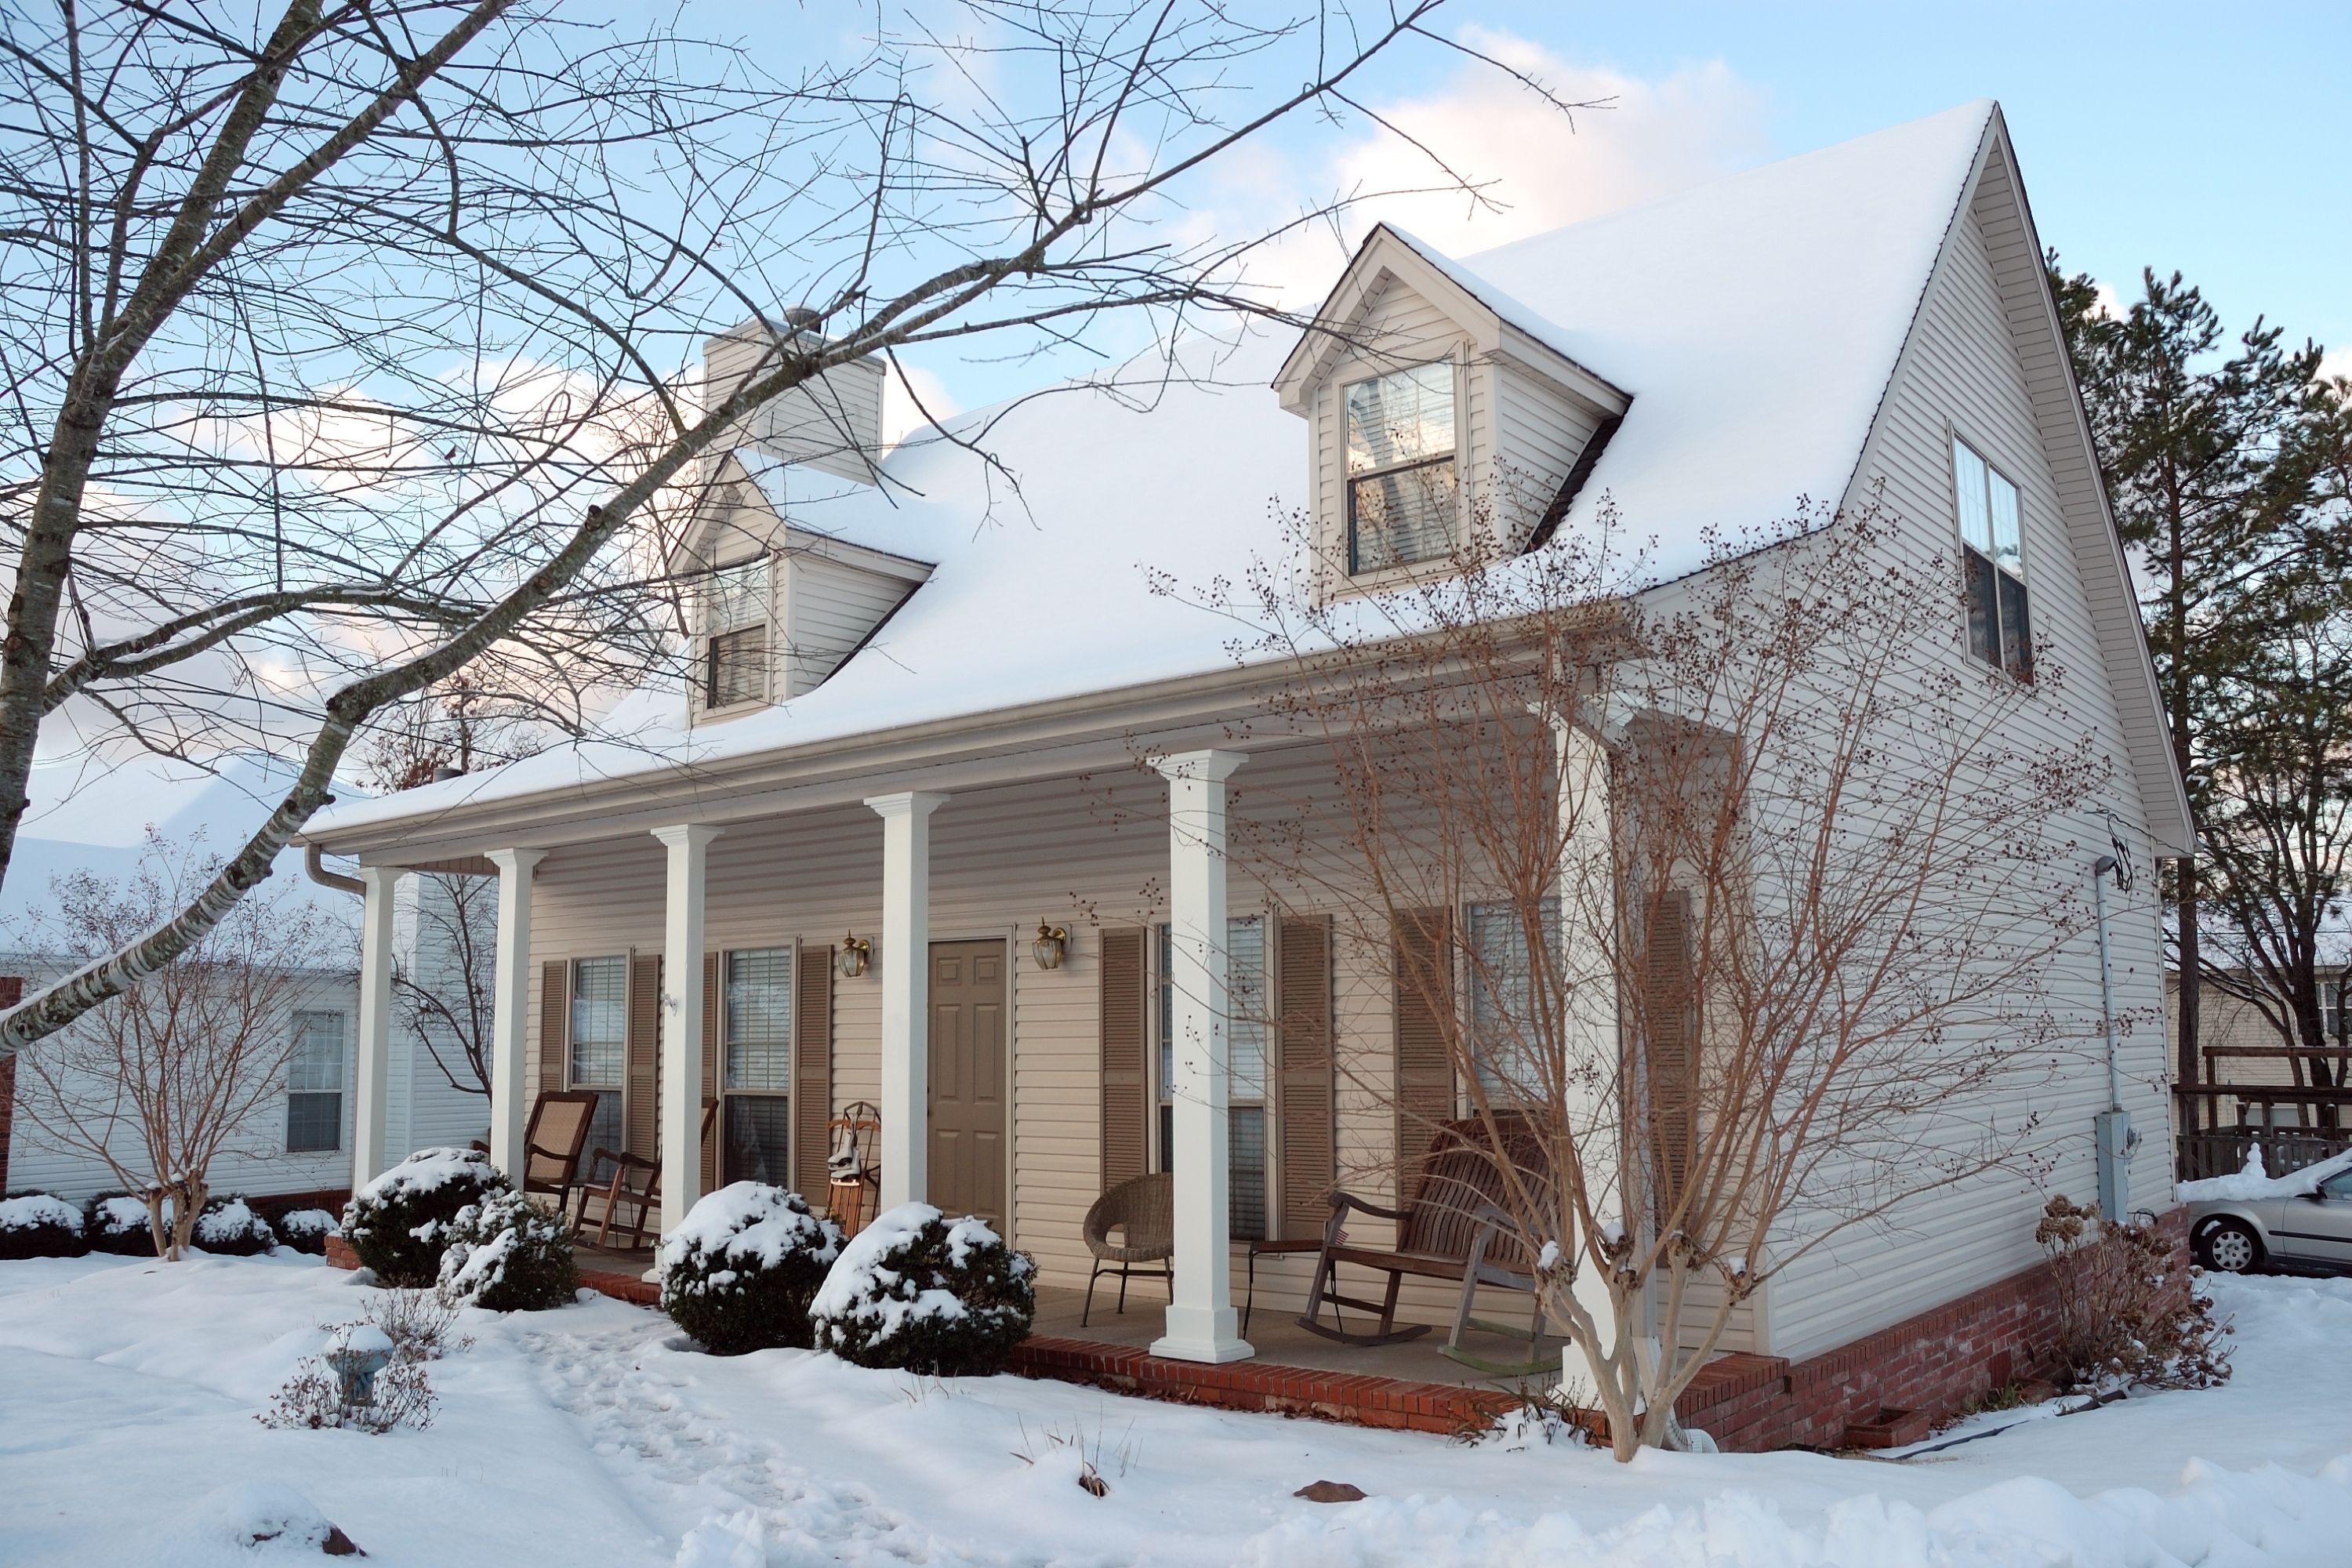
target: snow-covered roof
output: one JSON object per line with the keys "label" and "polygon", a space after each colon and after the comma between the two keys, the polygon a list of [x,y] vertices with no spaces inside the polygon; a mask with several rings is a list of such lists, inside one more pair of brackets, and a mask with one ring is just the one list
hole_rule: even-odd
{"label": "snow-covered roof", "polygon": [[[1292,343],[1259,331],[1181,350],[1194,379],[1171,380],[1152,394],[1069,389],[960,418],[955,430],[982,443],[1000,468],[939,437],[906,442],[885,457],[879,488],[756,462],[751,476],[796,526],[934,564],[930,577],[869,644],[817,689],[764,711],[688,731],[682,703],[625,742],[568,746],[494,771],[332,808],[308,835],[342,847],[376,838],[368,828],[461,814],[472,804],[571,795],[618,778],[690,777],[709,764],[1231,668],[1232,622],[1163,585],[1196,591],[1284,551],[1277,514],[1306,501],[1306,438],[1269,386]],[[1767,522],[1843,499],[1995,110],[1982,101],[1463,259],[1413,247],[1517,329],[1632,395],[1632,406],[1561,526],[1574,531],[1612,501],[1629,535],[1652,541],[1645,570],[1664,580],[1702,565],[1711,525]]]}

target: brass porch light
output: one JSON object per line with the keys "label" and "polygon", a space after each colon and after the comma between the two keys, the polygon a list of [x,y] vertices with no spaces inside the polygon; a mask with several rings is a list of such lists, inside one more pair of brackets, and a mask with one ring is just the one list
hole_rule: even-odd
{"label": "brass porch light", "polygon": [[1067,949],[1067,932],[1065,927],[1041,922],[1032,945],[1034,961],[1041,971],[1054,971],[1061,967]]}
{"label": "brass porch light", "polygon": [[837,962],[838,972],[845,979],[856,979],[866,972],[870,960],[872,941],[846,933],[843,941]]}

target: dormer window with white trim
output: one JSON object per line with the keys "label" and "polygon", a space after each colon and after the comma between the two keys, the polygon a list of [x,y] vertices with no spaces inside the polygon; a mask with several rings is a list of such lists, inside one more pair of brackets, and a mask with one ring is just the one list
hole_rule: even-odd
{"label": "dormer window with white trim", "polygon": [[767,700],[769,690],[771,598],[769,561],[764,556],[712,573],[700,590],[698,616],[698,678],[702,708],[709,712]]}
{"label": "dormer window with white trim", "polygon": [[1444,558],[1454,547],[1459,511],[1456,451],[1456,367],[1452,362],[1439,362],[1348,384],[1342,393],[1346,433],[1348,558],[1350,575]]}
{"label": "dormer window with white trim", "polygon": [[1955,437],[1953,450],[1963,570],[1963,589],[1969,649],[1974,656],[2022,679],[2032,674],[2032,636],[2027,588],[2022,563],[2018,488],[1963,441]]}

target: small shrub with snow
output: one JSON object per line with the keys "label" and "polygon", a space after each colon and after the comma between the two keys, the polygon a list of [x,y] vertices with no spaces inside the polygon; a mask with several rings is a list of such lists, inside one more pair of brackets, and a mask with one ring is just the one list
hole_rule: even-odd
{"label": "small shrub with snow", "polygon": [[52,1194],[29,1190],[12,1194],[0,1200],[0,1259],[20,1259],[45,1257],[75,1257],[85,1252],[82,1212]]}
{"label": "small shrub with snow", "polygon": [[209,1253],[242,1257],[256,1256],[272,1250],[278,1241],[275,1229],[239,1194],[222,1194],[209,1199],[199,1214],[190,1237],[194,1245]]}
{"label": "small shrub with snow", "polygon": [[[145,1200],[122,1192],[100,1194],[89,1200],[83,1213],[83,1237],[89,1251],[117,1255],[152,1258],[158,1255]],[[173,1206],[168,1197],[164,1202],[163,1220],[168,1228],[173,1219]]]}
{"label": "small shrub with snow", "polygon": [[336,1228],[336,1216],[323,1208],[307,1207],[292,1210],[281,1215],[274,1224],[280,1241],[295,1250],[312,1256],[323,1256],[327,1238]]}
{"label": "small shrub with snow", "polygon": [[[325,1354],[304,1358],[283,1385],[270,1407],[255,1417],[265,1426],[279,1429],[319,1429],[335,1427],[380,1435],[404,1424],[418,1429],[430,1426],[436,1401],[423,1359],[407,1353],[376,1323],[363,1321],[333,1326]],[[375,1358],[377,1368],[372,1377],[351,1375],[337,1364],[352,1354]]]}
{"label": "small shrub with snow", "polygon": [[450,1226],[460,1212],[509,1188],[505,1177],[478,1150],[433,1148],[417,1151],[357,1192],[345,1208],[341,1229],[356,1256],[385,1286],[415,1288],[437,1284]]}
{"label": "small shrub with snow", "polygon": [[1000,1370],[1013,1346],[1027,1335],[1034,1314],[1034,1264],[977,1217],[949,1220],[929,1205],[909,1202],[880,1215],[845,1247],[812,1307],[816,1345],[856,1364],[933,1375],[986,1375]]}
{"label": "small shrub with snow", "polygon": [[2078,1206],[2062,1194],[2049,1200],[2035,1233],[2049,1262],[2058,1310],[2055,1352],[2059,1383],[2069,1389],[2104,1392],[2135,1385],[2158,1388],[2211,1388],[2227,1382],[2231,1373],[2226,1342],[2231,1328],[2212,1317],[2213,1300],[2197,1290],[2194,1279],[2155,1223],[2103,1222],[2096,1204]]}
{"label": "small shrub with snow", "polygon": [[580,1283],[568,1228],[562,1221],[531,1205],[521,1194],[502,1189],[460,1210],[447,1226],[437,1285],[442,1301],[450,1305],[471,1305],[497,1311],[551,1310],[572,1303]]}
{"label": "small shrub with snow", "polygon": [[812,1342],[811,1305],[842,1248],[842,1230],[830,1219],[817,1216],[800,1195],[763,1183],[738,1182],[703,1197],[664,1244],[660,1259],[663,1309],[685,1332],[714,1354],[733,1355],[772,1347],[807,1348]]}

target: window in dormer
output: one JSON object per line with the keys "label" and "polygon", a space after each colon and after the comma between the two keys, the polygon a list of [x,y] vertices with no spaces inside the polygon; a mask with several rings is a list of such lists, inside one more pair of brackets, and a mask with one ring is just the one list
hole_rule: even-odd
{"label": "window in dormer", "polygon": [[1349,384],[1342,391],[1347,438],[1347,510],[1349,568],[1351,575],[1446,556],[1454,544],[1457,511],[1455,370],[1452,363],[1442,362]]}
{"label": "window in dormer", "polygon": [[698,617],[703,707],[712,710],[766,699],[768,678],[769,566],[765,558],[714,572],[702,587]]}
{"label": "window in dormer", "polygon": [[2022,679],[2032,675],[2032,640],[2027,588],[2023,575],[2018,488],[1962,441],[1953,443],[1958,518],[1962,541],[1963,590],[1970,651],[1978,658]]}

